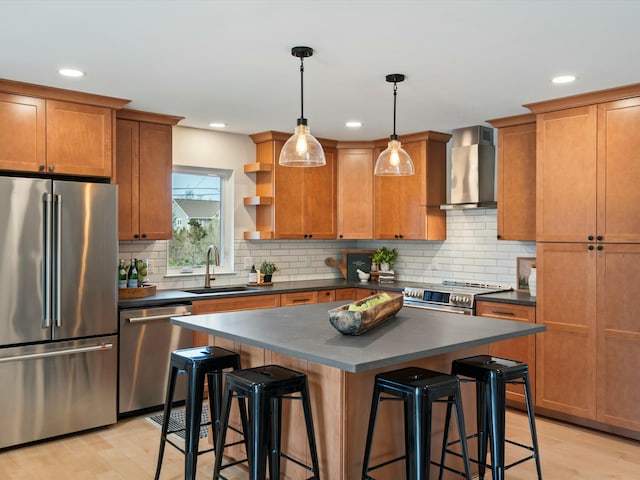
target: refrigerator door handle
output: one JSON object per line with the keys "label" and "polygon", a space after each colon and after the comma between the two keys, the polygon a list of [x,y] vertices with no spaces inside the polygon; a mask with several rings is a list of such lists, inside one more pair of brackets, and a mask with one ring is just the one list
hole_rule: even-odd
{"label": "refrigerator door handle", "polygon": [[191,312],[186,312],[181,314],[161,315],[150,316],[142,317],[134,317],[127,319],[127,322],[132,324],[153,321],[168,320],[172,317],[181,316],[186,316],[191,315]]}
{"label": "refrigerator door handle", "polygon": [[52,211],[51,204],[53,200],[51,192],[43,194],[44,224],[44,241],[42,286],[43,290],[42,317],[42,328],[50,328],[51,324],[51,301],[52,261]]}
{"label": "refrigerator door handle", "polygon": [[54,245],[55,253],[53,261],[54,265],[53,272],[54,276],[53,299],[53,319],[57,328],[62,326],[61,317],[61,261],[62,239],[62,195],[56,194],[54,197],[55,215],[54,219],[55,241]]}
{"label": "refrigerator door handle", "polygon": [[44,352],[14,356],[0,357],[0,363],[4,363],[18,361],[30,360],[60,356],[99,351],[109,350],[113,348],[113,343],[102,343],[104,344],[76,348],[59,350],[51,352]]}

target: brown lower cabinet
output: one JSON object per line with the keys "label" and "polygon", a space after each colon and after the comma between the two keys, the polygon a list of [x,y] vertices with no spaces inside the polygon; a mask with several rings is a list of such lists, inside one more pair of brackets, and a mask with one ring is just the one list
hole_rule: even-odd
{"label": "brown lower cabinet", "polygon": [[[528,364],[532,393],[532,399],[535,399],[536,358],[535,354],[536,334],[490,344],[489,349],[489,354],[495,356],[523,362]],[[478,316],[532,323],[536,322],[536,308],[531,306],[482,301],[477,301],[476,314]],[[509,405],[524,409],[526,405],[522,385],[507,385],[507,401]]]}

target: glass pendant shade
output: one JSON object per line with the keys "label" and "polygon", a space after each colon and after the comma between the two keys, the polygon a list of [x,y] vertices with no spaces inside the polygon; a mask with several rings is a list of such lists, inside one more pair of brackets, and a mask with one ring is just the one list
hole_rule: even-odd
{"label": "glass pendant shade", "polygon": [[309,167],[324,166],[326,163],[325,154],[319,142],[311,135],[310,130],[306,123],[299,121],[292,136],[287,140],[282,149],[279,158],[279,164],[292,167]]}
{"label": "glass pendant shade", "polygon": [[374,173],[379,176],[407,176],[415,174],[414,166],[410,157],[404,149],[402,149],[400,140],[395,139],[391,139],[388,144],[388,148],[381,153],[376,162]]}

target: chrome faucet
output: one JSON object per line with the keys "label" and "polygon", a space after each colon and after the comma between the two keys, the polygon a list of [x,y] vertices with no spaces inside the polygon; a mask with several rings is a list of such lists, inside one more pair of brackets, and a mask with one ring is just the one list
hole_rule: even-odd
{"label": "chrome faucet", "polygon": [[213,267],[210,274],[210,264],[211,260],[210,259],[212,249],[214,253],[214,266],[220,266],[220,259],[218,247],[214,245],[210,245],[207,250],[206,259],[205,281],[204,288],[211,288],[211,280],[215,280],[214,271]]}

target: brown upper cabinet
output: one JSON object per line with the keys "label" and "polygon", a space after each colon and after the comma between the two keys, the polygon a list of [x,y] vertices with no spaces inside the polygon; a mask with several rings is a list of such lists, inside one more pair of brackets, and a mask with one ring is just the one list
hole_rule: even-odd
{"label": "brown upper cabinet", "polygon": [[338,226],[337,231],[339,239],[372,239],[374,230],[373,200],[374,196],[374,177],[373,173],[375,157],[373,145],[346,145],[338,144],[338,160],[337,191],[338,197],[337,218]]}
{"label": "brown upper cabinet", "polygon": [[120,240],[152,240],[171,239],[172,233],[172,127],[183,118],[124,109],[117,112],[117,144],[116,167],[118,190],[118,228]]}
{"label": "brown upper cabinet", "polygon": [[536,235],[536,117],[531,114],[520,115],[487,121],[498,130],[497,220],[497,239],[504,240],[535,241]]}
{"label": "brown upper cabinet", "polygon": [[130,101],[120,99],[5,80],[0,80],[0,169],[24,172],[111,178],[113,173],[113,125],[116,110],[121,108]]}
{"label": "brown upper cabinet", "polygon": [[[374,204],[375,227],[374,238],[396,240],[446,240],[446,212],[440,209],[440,204],[446,203],[446,144],[452,135],[428,131],[401,137],[402,145],[413,161],[415,174],[411,176],[375,176],[375,197]],[[386,146],[386,142],[379,141],[376,154],[380,153]]]}
{"label": "brown upper cabinet", "polygon": [[302,168],[279,166],[278,160],[282,147],[291,134],[270,131],[250,136],[256,145],[257,160],[255,164],[245,165],[245,173],[256,173],[256,196],[244,198],[245,205],[256,205],[256,231],[245,233],[245,239],[336,239],[336,142],[320,139],[326,158],[326,165],[322,167]]}
{"label": "brown upper cabinet", "polygon": [[527,105],[537,116],[537,241],[632,243],[640,242],[640,167],[635,154],[640,147],[640,84],[557,100]]}

